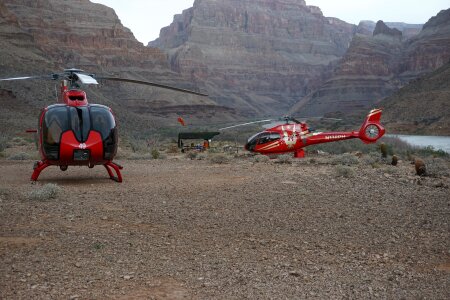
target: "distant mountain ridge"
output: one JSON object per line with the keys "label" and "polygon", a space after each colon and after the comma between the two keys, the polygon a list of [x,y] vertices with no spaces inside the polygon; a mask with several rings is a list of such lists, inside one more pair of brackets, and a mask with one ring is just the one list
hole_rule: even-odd
{"label": "distant mountain ridge", "polygon": [[184,11],[182,15],[176,15],[172,24],[162,30],[159,38],[148,45],[165,50],[169,57],[172,69],[177,71],[198,83],[203,82],[214,100],[222,105],[234,108],[250,116],[273,115],[284,113],[295,103],[296,99],[303,97],[325,80],[334,63],[344,55],[357,27],[334,18],[325,18],[319,7],[307,6],[304,1],[292,0],[224,0],[220,1],[210,0],[196,0],[193,7]]}
{"label": "distant mountain ridge", "polygon": [[290,112],[294,114],[300,112],[310,115],[322,115],[327,113],[339,111],[345,113],[372,108],[378,101],[390,95],[413,79],[418,78],[430,72],[450,61],[450,9],[441,12],[424,25],[423,30],[417,35],[409,39],[404,40],[400,31],[396,29],[389,29],[382,21],[378,22],[372,36],[356,34],[346,54],[339,62],[334,70],[333,75],[320,87],[294,105]]}

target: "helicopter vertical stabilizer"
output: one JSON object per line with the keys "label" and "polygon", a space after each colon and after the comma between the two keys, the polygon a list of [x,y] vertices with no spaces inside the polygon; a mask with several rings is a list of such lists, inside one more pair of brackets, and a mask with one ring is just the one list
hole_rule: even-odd
{"label": "helicopter vertical stabilizer", "polygon": [[385,134],[385,129],[380,123],[382,113],[382,109],[374,109],[370,111],[360,129],[359,133],[359,137],[363,142],[367,144],[376,142],[380,138]]}

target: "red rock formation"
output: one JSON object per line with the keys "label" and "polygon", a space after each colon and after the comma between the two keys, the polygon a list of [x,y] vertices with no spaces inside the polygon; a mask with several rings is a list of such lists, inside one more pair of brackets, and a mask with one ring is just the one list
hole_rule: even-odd
{"label": "red rock formation", "polygon": [[388,28],[383,22],[378,22],[372,38],[358,33],[354,38],[348,51],[336,68],[333,76],[318,89],[297,103],[291,110],[291,114],[321,115],[331,112],[339,111],[345,113],[349,113],[362,109],[366,110],[373,107],[377,102],[393,93],[412,79],[416,78],[441,66],[450,60],[450,13],[450,9],[440,13],[426,24],[420,34],[406,41],[402,41],[400,31]]}
{"label": "red rock formation", "polygon": [[220,1],[208,0],[196,0],[193,8],[184,11],[182,15],[177,15],[171,25],[161,30],[160,38],[149,44],[162,48],[169,54],[172,68],[198,82],[204,82],[213,98],[221,104],[235,108],[249,115],[278,114],[284,113],[295,101],[319,85],[326,77],[331,64],[343,56],[353,35],[355,27],[337,19],[324,17],[318,7],[306,6],[305,1],[291,0],[224,0]]}
{"label": "red rock formation", "polygon": [[[140,79],[153,81],[191,89],[196,88],[193,84],[170,69],[166,54],[156,48],[146,47],[136,40],[130,30],[124,27],[112,9],[100,4],[94,4],[87,0],[68,1],[56,0],[3,0],[0,4],[0,34],[2,47],[0,51],[0,77],[30,74],[48,73],[70,67],[82,68],[92,72],[113,73]],[[147,131],[152,129],[145,125],[148,119],[161,116],[160,123],[168,122],[167,116],[174,116],[176,108],[182,109],[183,105],[195,107],[194,111],[199,115],[207,113],[208,109],[218,105],[209,99],[153,88],[124,84],[104,83],[105,88],[89,90],[91,102],[103,103],[113,107],[122,122],[122,127]],[[2,83],[1,87],[5,87],[18,97],[17,106],[26,101],[37,108],[48,104],[55,100],[53,82],[16,82],[14,83]],[[231,114],[232,110],[219,107],[226,114]],[[44,103],[40,99],[48,99]]]}

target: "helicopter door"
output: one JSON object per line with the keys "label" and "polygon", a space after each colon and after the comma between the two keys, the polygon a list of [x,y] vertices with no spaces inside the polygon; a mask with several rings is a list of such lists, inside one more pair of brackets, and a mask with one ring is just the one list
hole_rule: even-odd
{"label": "helicopter door", "polygon": [[69,126],[67,109],[64,105],[60,107],[54,107],[45,112],[44,120],[42,126],[42,131],[43,151],[47,159],[52,160],[59,160],[59,151],[61,136],[63,132],[69,130]]}

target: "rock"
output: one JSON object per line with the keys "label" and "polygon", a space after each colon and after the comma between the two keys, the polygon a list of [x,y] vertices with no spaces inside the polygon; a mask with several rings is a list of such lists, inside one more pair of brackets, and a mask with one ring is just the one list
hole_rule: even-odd
{"label": "rock", "polygon": [[293,0],[281,0],[263,1],[245,0],[239,1],[231,0],[215,1],[195,1],[194,7],[183,11],[182,15],[176,15],[172,24],[161,30],[160,38],[148,44],[166,51],[169,55],[172,69],[190,77],[192,81],[205,81],[210,88],[210,96],[220,104],[231,107],[245,114],[280,114],[289,109],[295,100],[304,96],[311,90],[315,88],[326,78],[331,66],[345,54],[356,27],[335,18],[325,18],[318,7],[306,6],[305,1]]}
{"label": "rock", "polygon": [[[355,35],[345,56],[340,60],[331,77],[324,82],[320,87],[310,93],[291,108],[290,114],[322,115],[338,111],[348,114],[363,109],[370,109],[376,105],[387,108],[384,102],[378,105],[378,101],[393,94],[407,83],[446,64],[450,59],[450,47],[446,46],[450,43],[450,9],[441,12],[424,25],[423,30],[417,35],[408,40],[401,40],[399,32],[388,28],[385,24],[379,22],[377,33],[373,36],[361,34]],[[395,103],[390,104],[389,108],[394,108],[387,118],[395,123],[400,112],[402,115],[411,114],[418,117],[424,112],[429,114],[429,107],[441,107],[445,101],[445,86],[449,80],[434,84],[438,86],[443,84],[440,100],[434,101],[432,106],[428,101],[421,101],[425,97],[429,97],[430,93],[418,94],[417,89],[413,105],[403,104],[399,106]],[[432,109],[434,116],[438,119],[428,118],[432,121],[448,119],[445,110],[440,109],[436,114],[436,109]],[[450,126],[448,122],[443,131]]]}

